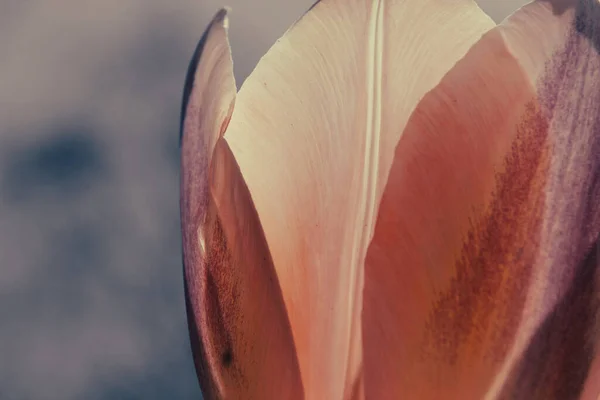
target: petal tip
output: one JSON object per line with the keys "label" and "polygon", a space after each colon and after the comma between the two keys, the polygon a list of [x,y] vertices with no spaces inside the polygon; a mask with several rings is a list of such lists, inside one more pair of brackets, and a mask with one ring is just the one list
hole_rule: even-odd
{"label": "petal tip", "polygon": [[210,27],[211,27],[216,24],[220,24],[222,26],[226,29],[228,29],[229,23],[228,15],[231,13],[232,9],[228,6],[225,6],[220,9],[217,12],[213,18],[211,22]]}
{"label": "petal tip", "polygon": [[225,6],[218,10],[203,33],[195,49],[189,64],[185,80],[182,101],[182,105],[180,113],[180,123],[179,144],[181,148],[183,137],[183,126],[189,100],[193,86],[195,75],[208,37],[213,30],[218,26],[222,27],[227,31],[229,26],[228,15],[231,11],[231,7]]}

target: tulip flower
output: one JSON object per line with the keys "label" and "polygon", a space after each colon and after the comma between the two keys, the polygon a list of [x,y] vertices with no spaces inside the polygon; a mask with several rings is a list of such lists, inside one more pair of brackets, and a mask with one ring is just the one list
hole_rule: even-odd
{"label": "tulip flower", "polygon": [[199,42],[187,76],[182,109],[181,207],[186,304],[195,364],[204,396],[209,399],[420,400],[520,399],[597,400],[600,393],[600,9],[598,0],[540,0],[529,3],[497,26],[472,0],[320,0],[271,47],[237,93],[227,32],[227,10],[219,10]]}

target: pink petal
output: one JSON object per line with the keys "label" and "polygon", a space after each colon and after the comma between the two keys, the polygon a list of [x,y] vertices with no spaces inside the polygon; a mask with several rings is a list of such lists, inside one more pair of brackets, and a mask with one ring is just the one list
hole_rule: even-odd
{"label": "pink petal", "polygon": [[339,399],[351,397],[354,383],[361,381],[362,340],[360,326],[364,257],[373,232],[373,225],[396,145],[410,114],[423,95],[437,84],[441,78],[481,35],[494,24],[471,0],[368,1],[360,0],[324,0],[319,2],[273,46],[241,88],[225,139],[230,145],[254,200],[280,282],[293,333],[307,399]]}
{"label": "pink petal", "polygon": [[235,96],[235,85],[226,28],[227,21],[225,10],[221,10],[215,17],[204,35],[192,64],[185,92],[189,94],[189,99],[184,98],[185,117],[183,125],[181,207],[186,294],[190,331],[197,370],[205,398],[252,399],[302,399],[303,391],[294,346],[280,288],[259,220],[250,195],[228,145],[221,137],[231,113]]}
{"label": "pink petal", "polygon": [[[590,37],[574,31],[573,9],[557,10],[567,2],[537,2],[520,10],[501,25],[485,35],[420,103],[410,119],[397,148],[366,261],[363,321],[365,388],[366,399],[496,399],[575,399],[584,382],[574,383],[573,379],[587,374],[586,353],[577,353],[585,341],[596,344],[588,335],[595,319],[594,290],[581,276],[597,277],[597,261],[583,262],[597,244],[600,227],[600,130],[599,56]],[[579,7],[588,7],[580,19],[593,33],[599,30],[590,7],[598,7],[597,2],[581,1]]]}

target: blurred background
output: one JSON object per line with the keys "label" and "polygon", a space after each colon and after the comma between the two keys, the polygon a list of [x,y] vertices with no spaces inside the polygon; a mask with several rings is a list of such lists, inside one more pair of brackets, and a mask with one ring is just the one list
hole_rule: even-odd
{"label": "blurred background", "polygon": [[[189,346],[183,296],[178,203],[178,118],[184,75],[193,50],[208,21],[225,0],[0,0],[0,400],[141,399],[200,399]],[[312,4],[314,0],[228,0],[233,9],[230,33],[238,86],[277,37]],[[479,0],[482,7],[498,22],[522,4],[525,0]]]}

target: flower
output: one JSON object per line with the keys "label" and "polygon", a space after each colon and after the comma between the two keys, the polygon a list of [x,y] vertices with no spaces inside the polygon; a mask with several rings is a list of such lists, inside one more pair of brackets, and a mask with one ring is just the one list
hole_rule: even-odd
{"label": "flower", "polygon": [[470,0],[321,0],[296,22],[262,59],[237,94],[227,36],[227,10],[219,11],[202,37],[188,72],[182,109],[182,158],[181,205],[186,301],[196,369],[206,398],[238,399],[468,399],[595,399],[600,389],[600,258],[600,5],[597,0],[539,0],[525,6],[497,26]]}

